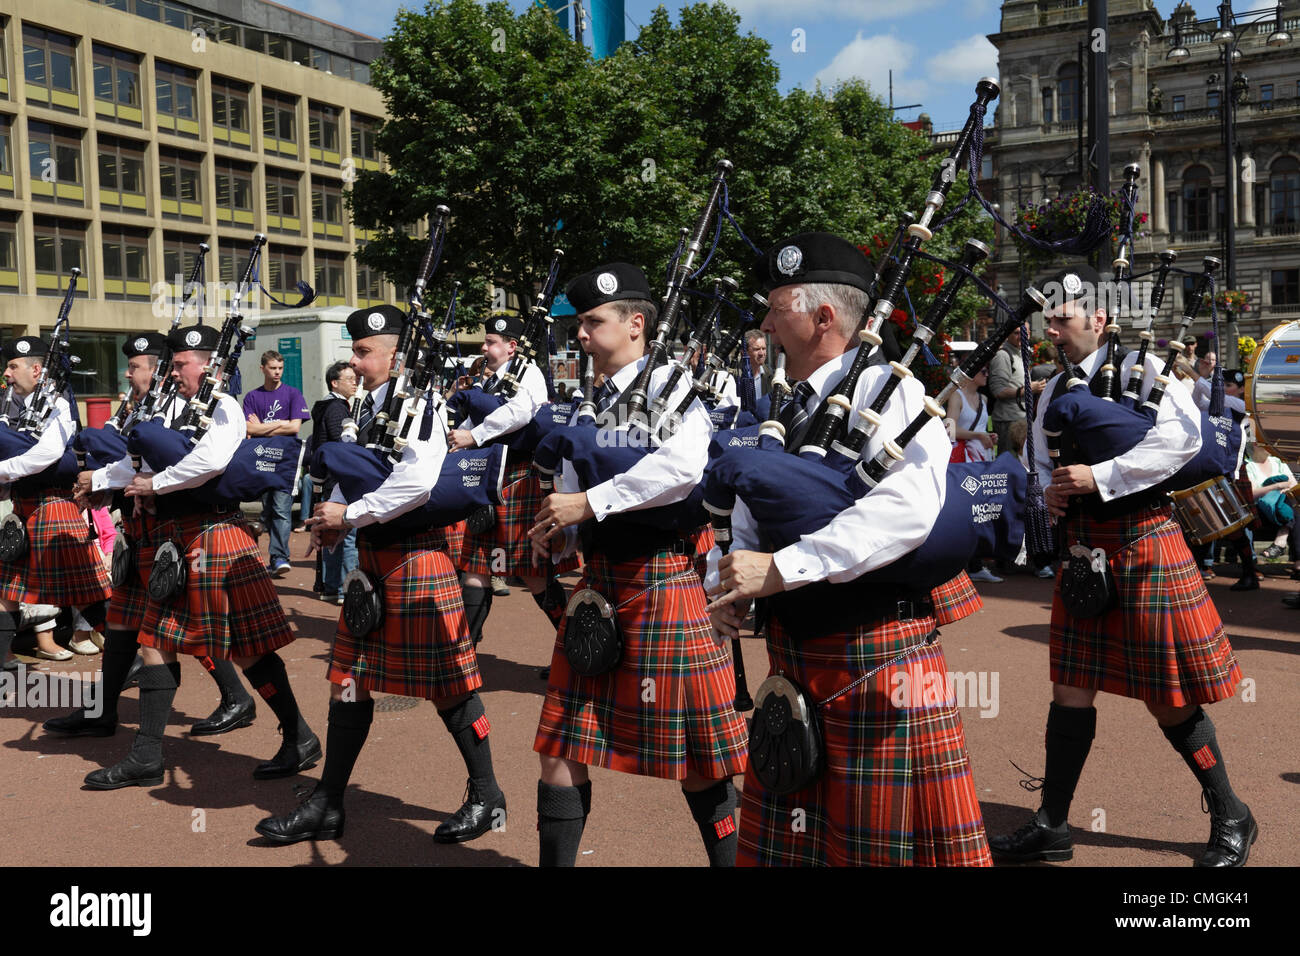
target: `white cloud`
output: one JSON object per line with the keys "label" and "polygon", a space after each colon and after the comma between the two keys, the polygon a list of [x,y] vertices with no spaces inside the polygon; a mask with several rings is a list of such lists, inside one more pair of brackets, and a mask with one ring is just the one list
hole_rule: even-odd
{"label": "white cloud", "polygon": [[960,41],[929,59],[927,66],[927,76],[938,82],[968,83],[972,88],[977,80],[985,76],[998,76],[998,59],[997,50],[984,34],[976,34]]}
{"label": "white cloud", "polygon": [[895,0],[801,0],[793,4],[788,0],[728,0],[729,5],[735,8],[744,16],[778,16],[793,23],[801,16],[811,19],[846,18],[854,22],[863,22],[872,20],[905,18],[940,5],[944,0],[912,0],[903,4]]}
{"label": "white cloud", "polygon": [[889,93],[889,70],[893,70],[894,101],[899,104],[922,102],[928,88],[924,80],[909,78],[907,70],[916,60],[917,47],[890,33],[866,36],[859,30],[855,38],[837,53],[828,65],[817,73],[814,80],[827,87],[848,79],[860,79],[866,82],[877,95],[887,101]]}

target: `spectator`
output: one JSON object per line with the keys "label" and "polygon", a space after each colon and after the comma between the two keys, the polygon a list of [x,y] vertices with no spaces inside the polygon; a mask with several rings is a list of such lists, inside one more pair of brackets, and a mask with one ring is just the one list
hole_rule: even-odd
{"label": "spectator", "polygon": [[[980,369],[973,377],[964,380],[961,386],[949,397],[946,412],[947,418],[953,422],[952,439],[953,449],[950,462],[992,461],[995,438],[988,430],[988,406],[980,390],[987,382],[988,371],[986,367]],[[967,569],[972,581],[1000,583],[1004,580],[986,569],[981,558],[973,557]]]}
{"label": "spectator", "polygon": [[[1250,459],[1245,466],[1246,477],[1250,480],[1252,495],[1261,519],[1276,529],[1273,542],[1263,553],[1263,557],[1270,559],[1278,557],[1287,551],[1289,537],[1295,523],[1295,512],[1291,501],[1286,493],[1297,485],[1296,478],[1288,466],[1277,457],[1269,454],[1268,450],[1261,442],[1254,442],[1250,449]],[[1300,566],[1296,565],[1293,569],[1293,578]]]}
{"label": "spectator", "polygon": [[[303,395],[297,389],[282,383],[284,367],[283,357],[277,351],[267,351],[261,357],[261,368],[264,378],[263,386],[248,391],[243,400],[243,410],[247,418],[247,433],[249,437],[298,435],[302,421],[311,417]],[[263,509],[262,516],[269,535],[269,566],[274,577],[282,577],[290,571],[288,540],[291,526],[292,493],[275,491],[266,493],[262,499]]]}
{"label": "spectator", "polygon": [[766,336],[760,329],[752,329],[745,333],[745,347],[754,383],[756,400],[770,393],[772,373],[768,368],[766,362],[768,347]]}
{"label": "spectator", "polygon": [[[1016,329],[989,363],[988,388],[993,400],[990,415],[997,438],[998,451],[1011,449],[1008,431],[1013,422],[1026,420],[1024,392],[1025,368],[1021,357],[1020,330]],[[1031,383],[1031,388],[1035,395],[1040,395],[1046,384],[1046,379]]]}
{"label": "spectator", "polygon": [[1035,347],[1034,353],[1036,364],[1030,369],[1031,382],[1050,380],[1061,368],[1055,345],[1049,341],[1041,341]]}
{"label": "spectator", "polygon": [[[348,362],[340,361],[332,364],[326,371],[325,376],[330,395],[314,404],[311,411],[312,430],[306,458],[309,462],[316,451],[323,443],[341,440],[343,425],[349,416],[350,404],[358,389],[357,376]],[[323,549],[318,559],[321,563],[321,593],[324,600],[342,603],[342,581],[358,564],[356,532],[353,528],[332,548]],[[335,483],[327,479],[323,489],[324,500],[328,499]]]}

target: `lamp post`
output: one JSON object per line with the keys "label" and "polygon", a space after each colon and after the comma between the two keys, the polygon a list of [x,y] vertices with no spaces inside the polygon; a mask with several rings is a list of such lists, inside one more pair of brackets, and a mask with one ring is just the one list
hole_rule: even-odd
{"label": "lamp post", "polygon": [[[1236,182],[1239,171],[1235,138],[1235,113],[1238,100],[1244,97],[1249,84],[1243,74],[1234,74],[1235,63],[1241,59],[1239,28],[1257,25],[1272,17],[1273,27],[1265,42],[1267,46],[1275,48],[1289,44],[1291,36],[1284,28],[1281,3],[1271,11],[1264,9],[1241,14],[1234,13],[1230,0],[1225,0],[1217,8],[1218,18],[1191,22],[1195,30],[1207,32],[1212,31],[1211,42],[1219,46],[1223,71],[1220,104],[1225,170],[1225,205],[1226,221],[1224,229],[1225,289],[1236,289],[1235,235],[1236,219]],[[1182,21],[1175,21],[1175,32],[1166,59],[1185,66],[1191,55],[1183,43]],[[1229,306],[1226,310],[1231,343],[1234,350],[1239,337],[1236,313]],[[1212,73],[1210,83],[1217,82],[1218,76]]]}

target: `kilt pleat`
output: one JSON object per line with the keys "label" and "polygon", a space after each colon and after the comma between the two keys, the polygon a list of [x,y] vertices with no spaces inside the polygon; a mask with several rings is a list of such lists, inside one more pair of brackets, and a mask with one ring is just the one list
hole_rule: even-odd
{"label": "kilt pleat", "polygon": [[16,562],[0,562],[0,597],[17,602],[65,607],[81,607],[110,598],[112,591],[110,577],[104,565],[103,557],[82,511],[72,500],[70,490],[48,489],[37,495],[13,495],[13,512],[24,521],[28,543],[26,554]]}
{"label": "kilt pleat", "polygon": [[462,519],[441,529],[446,541],[446,552],[453,565],[459,569],[462,562],[466,532],[466,521]]}
{"label": "kilt pleat", "polygon": [[158,541],[173,540],[182,548],[187,565],[185,591],[166,603],[148,600],[139,636],[140,644],[168,652],[225,659],[262,656],[295,640],[256,543],[238,515],[205,513],[184,515],[159,522]]}
{"label": "kilt pleat", "polygon": [[376,549],[362,537],[358,542],[360,567],[376,578],[382,578],[384,610],[380,628],[363,638],[352,636],[341,615],[332,648],[328,680],[339,685],[349,678],[369,691],[434,700],[465,694],[483,685],[465,615],[460,587],[455,570],[445,551],[446,543],[440,528],[418,534],[396,546]]}
{"label": "kilt pleat", "polygon": [[114,587],[107,615],[106,627],[113,630],[136,632],[142,625],[148,601],[147,583],[152,569],[154,552],[160,543],[157,529],[158,521],[155,516],[144,514],[140,515],[123,516],[121,533],[125,535],[133,552],[133,570],[121,587]]}
{"label": "kilt pleat", "polygon": [[1050,636],[1051,680],[1055,683],[1094,689],[1152,703],[1181,707],[1231,698],[1242,677],[1220,618],[1169,508],[1152,508],[1109,522],[1097,522],[1081,516],[1070,520],[1070,542],[1107,551],[1119,598],[1117,606],[1103,615],[1086,619],[1068,616],[1061,600],[1059,585],[1053,599]]}
{"label": "kilt pleat", "polygon": [[963,570],[955,577],[931,590],[931,597],[934,605],[936,626],[942,627],[970,616],[983,608],[982,600],[967,572]]}
{"label": "kilt pleat", "polygon": [[[464,547],[458,566],[464,572],[485,577],[492,575],[544,576],[548,573],[543,566],[535,563],[531,543],[526,532],[535,522],[545,497],[539,481],[528,462],[509,466],[503,482],[503,503],[495,507],[496,517],[494,525],[481,535],[465,532]],[[575,554],[552,566],[551,573],[560,574],[576,570],[580,562]]]}
{"label": "kilt pleat", "polygon": [[821,709],[825,761],[822,776],[802,790],[781,797],[765,791],[753,775],[746,776],[741,808],[738,863],[742,865],[925,866],[988,866],[991,861],[956,701],[948,684],[945,656],[938,643],[923,644],[935,623],[930,617],[799,642],[791,641],[778,620],[771,621],[768,646],[771,669],[796,681],[814,702],[826,699],[911,646],[921,647]]}
{"label": "kilt pleat", "polygon": [[[546,696],[534,745],[538,753],[633,774],[682,780],[690,767],[709,779],[721,779],[744,771],[747,748],[745,719],[734,711],[735,676],[728,651],[713,640],[702,587],[692,568],[694,556],[659,553],[652,557],[614,563],[597,553],[585,567],[580,587],[592,587],[616,606],[629,601],[616,612],[623,639],[623,654],[618,666],[607,674],[587,678],[572,672],[563,648],[564,624],[557,635]],[[680,573],[678,580],[658,584]]]}

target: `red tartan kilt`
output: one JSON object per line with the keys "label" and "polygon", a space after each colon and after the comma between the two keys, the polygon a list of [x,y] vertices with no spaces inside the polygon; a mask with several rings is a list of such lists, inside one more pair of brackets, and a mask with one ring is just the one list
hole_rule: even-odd
{"label": "red tartan kilt", "polygon": [[295,640],[255,541],[238,515],[204,514],[187,515],[159,522],[157,542],[172,540],[181,548],[187,562],[185,591],[165,603],[148,600],[139,637],[140,644],[166,652],[224,659],[262,656]]}
{"label": "red tartan kilt", "polygon": [[483,685],[465,616],[460,586],[453,566],[445,551],[445,538],[439,528],[413,536],[396,546],[376,549],[360,534],[358,538],[359,566],[374,577],[383,579],[383,616],[380,628],[363,638],[354,637],[340,618],[334,641],[328,673],[329,681],[341,685],[350,677],[369,691],[434,700],[465,694]]}
{"label": "red tartan kilt", "polygon": [[454,567],[460,568],[462,561],[466,533],[466,521],[462,520],[441,529],[446,541],[446,552]]}
{"label": "red tartan kilt", "polygon": [[[795,680],[814,703],[831,696],[911,646],[922,646],[821,710],[825,770],[816,782],[786,797],[767,793],[752,774],[746,777],[740,817],[739,865],[951,866],[992,865],[958,711],[948,686],[946,661],[939,643],[922,644],[935,625],[932,618],[892,623],[797,643],[789,640],[778,619],[772,619],[768,642],[771,669]],[[796,831],[793,822],[801,819],[806,829]]]}
{"label": "red tartan kilt", "polygon": [[110,598],[112,591],[110,577],[104,566],[103,555],[93,537],[86,518],[66,490],[49,489],[37,495],[14,495],[13,511],[25,523],[28,545],[26,553],[16,563],[0,562],[0,597],[10,601],[66,607],[81,607]]}
{"label": "red tartan kilt", "polygon": [[[503,504],[496,507],[496,519],[493,527],[483,534],[477,535],[466,532],[464,548],[458,567],[467,573],[486,577],[491,575],[546,576],[545,566],[535,563],[531,543],[526,531],[535,523],[545,497],[537,477],[527,463],[510,466],[504,479]],[[575,554],[552,567],[553,573],[561,574],[578,569],[580,562]]]}
{"label": "red tartan kilt", "polygon": [[[704,592],[692,567],[694,555],[658,554],[650,558],[610,564],[600,553],[593,556],[578,587],[594,587],[616,606],[630,601],[616,612],[623,638],[623,656],[614,671],[595,677],[583,677],[572,672],[563,648],[563,624],[556,638],[548,687],[533,749],[542,754],[632,774],[682,780],[690,767],[709,779],[721,779],[744,772],[748,733],[743,716],[734,711],[735,682],[728,647],[715,643],[705,610]],[[685,571],[681,579],[639,594],[650,583]]]}
{"label": "red tartan kilt", "polygon": [[943,627],[972,615],[983,608],[982,600],[967,572],[963,570],[957,576],[932,590],[931,596],[935,609],[935,618],[936,626]]}
{"label": "red tartan kilt", "polygon": [[1055,683],[1103,691],[1152,703],[1176,706],[1210,703],[1233,696],[1242,677],[1219,616],[1169,507],[1144,510],[1106,523],[1080,517],[1070,520],[1069,542],[1107,551],[1119,598],[1119,605],[1100,617],[1085,619],[1068,616],[1060,598],[1059,583],[1053,599],[1050,637],[1051,680]]}
{"label": "red tartan kilt", "polygon": [[107,615],[106,627],[111,630],[137,632],[141,627],[148,602],[147,585],[152,568],[154,554],[160,542],[157,531],[157,519],[150,515],[124,517],[122,531],[133,551],[134,570],[122,586],[114,588]]}

